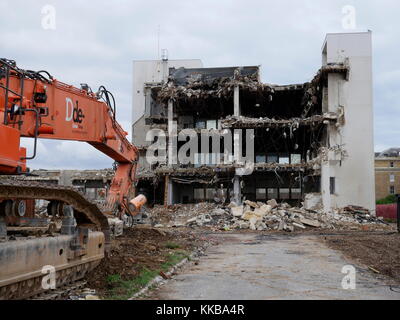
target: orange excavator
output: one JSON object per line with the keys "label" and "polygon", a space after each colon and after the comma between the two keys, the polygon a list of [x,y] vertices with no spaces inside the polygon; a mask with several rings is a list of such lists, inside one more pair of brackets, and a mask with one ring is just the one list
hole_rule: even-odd
{"label": "orange excavator", "polygon": [[[47,71],[32,71],[18,68],[14,60],[0,59],[0,172],[1,176],[0,183],[0,299],[28,298],[49,289],[43,282],[48,265],[54,268],[57,288],[84,277],[86,273],[96,267],[105,254],[110,243],[110,233],[109,218],[135,216],[146,201],[145,197],[141,195],[135,197],[135,177],[138,161],[138,151],[126,138],[127,134],[116,120],[116,106],[114,97],[103,85],[94,93],[86,83],[77,88],[54,79]],[[68,187],[25,179],[20,179],[16,176],[30,175],[26,161],[35,158],[37,151],[37,142],[38,138],[69,140],[86,142],[115,160],[115,174],[108,191],[106,204],[101,208],[75,189]],[[42,216],[35,212],[35,200],[48,200],[47,212]],[[20,137],[28,137],[34,139],[32,154],[27,154],[26,148],[20,146]]]}

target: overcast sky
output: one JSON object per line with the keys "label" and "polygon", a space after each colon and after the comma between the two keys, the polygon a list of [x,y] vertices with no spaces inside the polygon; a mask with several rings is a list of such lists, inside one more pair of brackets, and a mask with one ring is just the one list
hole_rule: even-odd
{"label": "overcast sky", "polygon": [[[375,151],[400,145],[400,66],[399,62],[400,52],[400,1],[394,0],[326,1],[322,0],[264,1],[241,0],[235,1],[150,1],[80,1],[0,0],[0,56],[16,60],[20,67],[35,70],[47,70],[57,79],[77,86],[81,83],[87,83],[95,90],[101,83],[116,95],[118,110],[118,119],[126,131],[131,131],[132,81],[132,61],[138,59],[157,59],[158,37],[160,48],[168,49],[170,59],[200,58],[205,67],[240,65],[262,65],[262,81],[280,84],[305,82],[311,79],[321,65],[321,48],[326,33],[373,30]],[[29,163],[30,168],[60,168],[69,169],[110,167],[113,161],[85,143],[40,140],[37,158]],[[344,30],[342,8],[347,5],[354,6],[356,14],[356,30]],[[45,5],[51,5],[56,9],[55,30],[42,28],[43,17],[42,10]],[[29,155],[32,149],[28,142],[23,143],[29,147]]]}

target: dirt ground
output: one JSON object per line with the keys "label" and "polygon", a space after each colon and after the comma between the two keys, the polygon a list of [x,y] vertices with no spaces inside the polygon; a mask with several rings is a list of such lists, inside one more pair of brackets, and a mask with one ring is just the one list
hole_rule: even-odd
{"label": "dirt ground", "polygon": [[157,273],[171,262],[171,257],[177,259],[188,254],[204,242],[200,236],[188,231],[179,231],[175,229],[165,230],[139,226],[135,228],[124,230],[124,234],[116,239],[113,239],[111,249],[107,256],[96,269],[91,272],[86,278],[88,285],[91,289],[95,289],[100,296],[107,296],[112,295],[112,291],[116,284],[113,280],[117,277],[118,281],[123,287],[129,281],[133,279],[143,277],[143,270],[148,270],[148,272]]}
{"label": "dirt ground", "polygon": [[400,234],[396,232],[352,232],[335,235],[328,235],[324,237],[324,239],[327,245],[332,248],[340,251],[346,256],[355,261],[368,267],[371,271],[388,276],[400,283]]}

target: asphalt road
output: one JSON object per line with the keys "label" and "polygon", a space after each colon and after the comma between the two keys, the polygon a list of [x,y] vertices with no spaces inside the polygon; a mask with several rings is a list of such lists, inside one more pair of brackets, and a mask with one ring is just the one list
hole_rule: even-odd
{"label": "asphalt road", "polygon": [[[390,286],[388,280],[371,272],[365,266],[355,265],[354,262],[346,260],[340,253],[327,247],[318,236],[310,235],[289,236],[281,235],[237,234],[216,234],[212,236],[219,239],[220,244],[208,248],[204,255],[199,260],[197,265],[191,263],[172,279],[158,289],[152,298],[161,299],[214,299],[237,299],[241,300],[252,299],[400,299],[400,287]],[[343,289],[342,282],[346,274],[342,273],[342,268],[349,265],[355,266],[355,282],[350,281],[344,281],[345,285],[355,283],[355,289]]]}

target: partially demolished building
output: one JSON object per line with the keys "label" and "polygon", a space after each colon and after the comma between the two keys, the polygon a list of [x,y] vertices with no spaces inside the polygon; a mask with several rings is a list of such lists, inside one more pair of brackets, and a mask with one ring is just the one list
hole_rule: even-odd
{"label": "partially demolished building", "polygon": [[[199,60],[168,61],[134,61],[134,102],[133,143],[141,149],[141,156],[138,187],[139,192],[146,192],[150,201],[164,204],[189,203],[205,201],[235,202],[240,203],[245,199],[255,201],[264,201],[271,199],[297,204],[303,201],[307,208],[323,207],[326,211],[352,204],[374,210],[374,174],[371,45],[371,33],[328,34],[322,49],[322,66],[311,81],[302,84],[278,85],[261,83],[259,66],[241,67],[203,68]],[[188,151],[185,146],[195,132],[197,136],[195,154],[188,163],[170,161],[176,151]],[[164,161],[149,161],[148,151],[160,142],[161,138],[165,138],[168,148],[157,152],[165,154]],[[233,136],[233,151],[239,158],[231,157],[224,135]],[[207,143],[216,137],[220,140],[217,154]],[[165,134],[147,134],[151,130]],[[204,148],[203,136],[208,140]],[[187,137],[182,140],[180,132]]]}
{"label": "partially demolished building", "polygon": [[57,185],[73,187],[85,194],[87,198],[95,202],[101,203],[105,202],[115,171],[111,169],[95,170],[46,170],[40,169],[38,170],[33,170],[28,176],[16,176],[15,178],[21,179],[29,181],[34,181]]}

